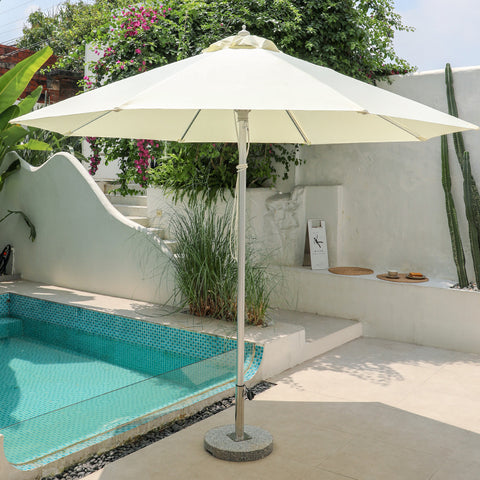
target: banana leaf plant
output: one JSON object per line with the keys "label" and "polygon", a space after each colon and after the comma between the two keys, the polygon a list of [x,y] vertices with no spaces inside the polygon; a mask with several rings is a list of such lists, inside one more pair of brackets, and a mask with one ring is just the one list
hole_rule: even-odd
{"label": "banana leaf plant", "polygon": [[[12,151],[30,150],[45,151],[52,150],[48,144],[34,139],[24,141],[28,136],[29,130],[17,124],[9,123],[12,119],[32,111],[42,92],[42,86],[37,87],[34,91],[21,100],[19,98],[27,87],[32,78],[53,53],[50,47],[46,47],[21,61],[13,68],[0,77],[0,191],[2,190],[6,179],[17,171],[20,167],[20,161],[16,159],[4,169],[3,164],[6,154]],[[28,217],[22,211],[8,210],[8,214],[0,219],[0,223],[14,213],[22,217],[30,230],[30,240],[34,240],[36,236],[35,227]]]}

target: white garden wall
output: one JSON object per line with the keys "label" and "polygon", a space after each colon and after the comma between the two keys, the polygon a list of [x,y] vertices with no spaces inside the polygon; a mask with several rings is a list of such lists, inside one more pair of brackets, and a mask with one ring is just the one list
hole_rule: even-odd
{"label": "white garden wall", "polygon": [[[343,242],[342,251],[339,257],[344,265],[363,266],[379,271],[391,268],[401,271],[421,271],[430,276],[456,280],[456,271],[452,256],[441,177],[440,139],[433,139],[426,142],[410,143],[339,145],[302,147],[301,155],[308,162],[296,169],[296,185],[341,185],[343,189],[343,203],[344,215],[342,232]],[[443,111],[448,111],[443,70],[403,76],[393,76],[391,85],[385,84],[383,88],[418,101]],[[480,67],[453,70],[455,92],[460,117],[480,126]],[[453,180],[453,189],[464,241],[464,247],[468,260],[470,278],[473,278],[469,250],[468,234],[465,220],[461,176],[450,137],[450,162]],[[480,187],[480,131],[464,132],[466,148],[470,151],[473,173]]]}
{"label": "white garden wall", "polygon": [[[302,147],[302,155],[308,162],[296,169],[296,185],[340,185],[343,192],[342,210],[343,218],[338,224],[341,240],[338,258],[342,265],[370,267],[376,272],[372,275],[351,277],[297,267],[280,268],[282,283],[275,291],[274,302],[276,306],[300,311],[360,320],[365,335],[480,354],[480,330],[479,325],[480,293],[450,289],[457,279],[451,248],[441,176],[440,139],[419,143],[341,145]],[[382,87],[447,112],[443,71],[392,77],[393,84]],[[454,70],[454,85],[460,117],[480,126],[480,67]],[[470,278],[474,280],[463,200],[462,176],[449,138],[453,189]],[[375,275],[391,268],[404,272],[421,271],[430,278],[430,282],[419,284],[400,284],[379,280]],[[480,131],[464,133],[465,145],[470,154],[474,178],[480,187]]]}
{"label": "white garden wall", "polygon": [[[11,243],[15,250],[15,270],[25,279],[88,291],[141,300],[164,302],[168,300],[172,290],[168,281],[167,256],[169,252],[158,238],[147,233],[146,229],[126,219],[110,204],[88,173],[73,156],[66,154],[57,154],[41,167],[34,168],[22,161],[22,169],[8,179],[0,196],[0,216],[6,214],[8,209],[25,211],[36,227],[37,239],[32,243],[28,238],[28,230],[20,216],[10,217],[0,225],[0,246]],[[10,154],[11,161],[15,154]]]}

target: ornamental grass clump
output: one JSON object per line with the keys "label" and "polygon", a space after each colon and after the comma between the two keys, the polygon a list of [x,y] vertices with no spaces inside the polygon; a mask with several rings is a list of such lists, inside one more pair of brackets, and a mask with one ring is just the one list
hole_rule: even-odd
{"label": "ornamental grass clump", "polygon": [[[171,261],[175,272],[176,294],[181,300],[181,305],[187,307],[190,313],[197,316],[210,317],[236,322],[237,298],[237,261],[232,254],[231,241],[231,214],[217,215],[214,208],[202,204],[198,204],[172,217],[171,228],[177,243],[176,249]],[[272,286],[266,267],[260,264],[253,253],[250,245],[247,249],[246,274],[246,298],[245,303],[246,321],[253,325],[264,325]]]}

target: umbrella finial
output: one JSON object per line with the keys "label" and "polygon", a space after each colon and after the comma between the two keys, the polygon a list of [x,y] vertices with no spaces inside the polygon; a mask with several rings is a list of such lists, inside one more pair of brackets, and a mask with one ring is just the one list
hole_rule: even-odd
{"label": "umbrella finial", "polygon": [[246,30],[246,25],[242,25],[242,30],[237,35],[226,38],[212,44],[207,48],[202,51],[205,52],[213,52],[229,48],[238,49],[261,49],[279,52],[278,49],[272,41],[250,34],[250,32]]}
{"label": "umbrella finial", "polygon": [[244,23],[242,26],[242,30],[237,34],[240,36],[246,36],[250,35],[250,31],[249,33],[246,29],[246,25]]}

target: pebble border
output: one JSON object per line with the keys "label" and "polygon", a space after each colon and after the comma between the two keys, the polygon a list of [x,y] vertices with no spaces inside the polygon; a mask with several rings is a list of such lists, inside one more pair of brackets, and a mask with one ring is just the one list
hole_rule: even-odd
{"label": "pebble border", "polygon": [[[93,456],[86,461],[70,467],[59,474],[42,478],[41,480],[77,480],[105,467],[106,465],[167,437],[185,428],[225,410],[233,406],[235,402],[235,397],[231,396],[206,407],[200,411],[184,419],[180,419],[172,423],[153,430],[143,435],[137,437],[120,446],[101,454],[97,454]],[[276,385],[273,383],[262,381],[250,389],[255,394],[260,393]]]}
{"label": "pebble border", "polygon": [[466,286],[468,287],[461,288],[459,284],[458,282],[449,288],[453,289],[468,291],[472,291],[479,292],[480,290],[476,284],[475,282],[468,282],[470,283]]}

